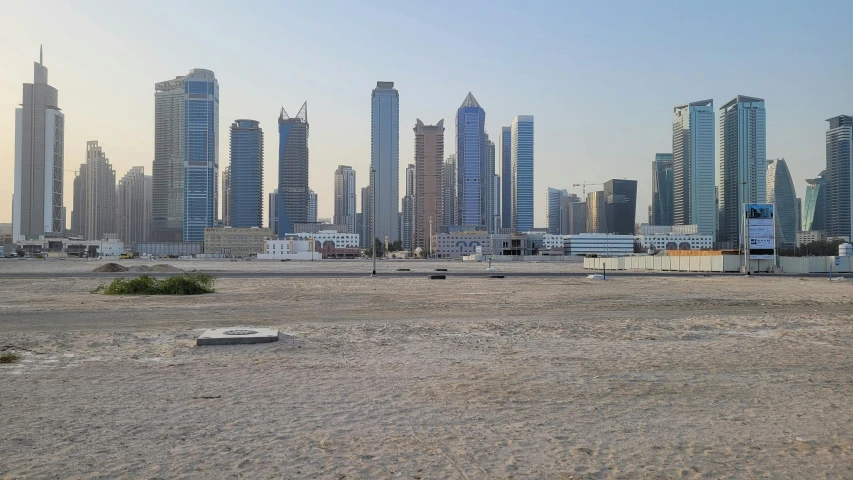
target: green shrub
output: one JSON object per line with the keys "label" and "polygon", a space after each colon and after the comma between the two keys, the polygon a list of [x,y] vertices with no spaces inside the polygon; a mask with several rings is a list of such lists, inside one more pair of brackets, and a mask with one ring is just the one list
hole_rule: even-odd
{"label": "green shrub", "polygon": [[91,292],[111,295],[192,295],[213,293],[215,279],[212,275],[200,273],[188,273],[183,275],[172,276],[162,280],[146,275],[142,275],[133,279],[117,278],[107,285],[102,285]]}
{"label": "green shrub", "polygon": [[0,354],[0,364],[8,364],[15,363],[19,361],[21,357],[19,354],[12,352],[4,352]]}

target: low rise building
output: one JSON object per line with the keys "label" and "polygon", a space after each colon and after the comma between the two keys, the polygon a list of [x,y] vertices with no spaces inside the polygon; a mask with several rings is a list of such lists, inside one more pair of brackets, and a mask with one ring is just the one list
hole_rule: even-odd
{"label": "low rise building", "polygon": [[312,249],[312,243],[310,239],[303,239],[295,235],[288,235],[284,238],[280,239],[269,239],[264,241],[264,253],[256,255],[259,260],[306,260],[311,261],[318,260],[322,260],[322,255]]}
{"label": "low rise building", "polygon": [[661,234],[681,234],[685,235],[698,234],[698,225],[693,224],[689,225],[659,225],[641,224],[639,233],[643,236]]}
{"label": "low rise building", "polygon": [[343,224],[337,224],[318,222],[295,222],[293,225],[293,232],[284,232],[285,234],[316,233],[323,231],[332,231],[343,232],[347,231],[347,225]]}
{"label": "low rise building", "polygon": [[[434,256],[441,258],[460,258],[464,255],[476,253],[491,254],[491,238],[487,231],[464,231],[466,232],[442,233],[433,235],[433,245],[435,249]],[[477,253],[477,247],[480,247],[481,251]]]}
{"label": "low rise building", "polygon": [[276,238],[271,229],[255,227],[247,228],[239,228],[226,227],[222,228],[205,228],[204,254],[220,254],[230,257],[246,258],[264,253],[266,240]]}
{"label": "low rise building", "polygon": [[356,233],[346,233],[336,230],[324,230],[314,233],[301,233],[290,235],[286,235],[286,238],[292,237],[300,240],[309,241],[313,240],[315,244],[315,251],[321,252],[324,258],[355,258],[360,256],[361,252],[359,248],[360,239],[360,235]]}
{"label": "low rise building", "polygon": [[587,256],[608,256],[629,255],[634,253],[635,237],[631,235],[587,234],[580,234],[578,235],[568,235],[564,236],[564,255]]}
{"label": "low rise building", "polygon": [[811,230],[805,231],[796,232],[796,243],[797,247],[806,245],[818,241],[826,241],[827,238],[824,230]]}
{"label": "low rise building", "polygon": [[165,256],[175,256],[179,257],[192,256],[202,254],[203,250],[203,242],[140,242],[136,244],[134,252],[140,255],[148,255],[156,257]]}
{"label": "low rise building", "polygon": [[521,234],[498,234],[492,235],[491,243],[492,247],[492,253],[495,255],[512,256],[522,256],[539,255],[544,249],[544,238],[546,234],[529,232]]}
{"label": "low rise building", "polygon": [[657,251],[670,250],[708,250],[713,248],[713,236],[709,235],[669,233],[664,234],[641,235],[641,244],[645,250],[653,250]]}
{"label": "low rise building", "polygon": [[29,254],[45,254],[56,257],[87,257],[110,256],[118,256],[125,253],[125,247],[122,241],[115,239],[93,240],[84,240],[78,237],[67,237],[47,236],[39,239],[19,241],[16,246]]}

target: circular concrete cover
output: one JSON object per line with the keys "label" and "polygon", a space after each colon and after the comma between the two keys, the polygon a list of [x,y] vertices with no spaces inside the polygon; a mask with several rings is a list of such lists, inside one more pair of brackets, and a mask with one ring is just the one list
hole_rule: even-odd
{"label": "circular concrete cover", "polygon": [[197,346],[208,345],[221,345],[244,344],[275,342],[279,340],[279,332],[277,329],[259,328],[231,327],[231,328],[210,329],[203,332],[197,339]]}

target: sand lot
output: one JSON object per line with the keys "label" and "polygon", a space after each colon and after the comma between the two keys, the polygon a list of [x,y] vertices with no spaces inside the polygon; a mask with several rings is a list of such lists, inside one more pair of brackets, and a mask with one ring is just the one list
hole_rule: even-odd
{"label": "sand lot", "polygon": [[[853,283],[791,277],[619,277],[603,282],[573,277],[453,278],[442,281],[413,278],[222,278],[215,294],[197,297],[111,297],[87,293],[103,281],[96,278],[0,279],[0,344],[25,348],[21,363],[0,366],[0,478],[221,478],[416,479],[853,478]],[[275,344],[197,348],[193,342],[203,328],[238,325],[278,327],[286,334]],[[97,265],[53,261],[0,263],[0,272],[33,269],[84,271]],[[240,268],[362,268],[345,262],[297,266],[244,262]],[[518,271],[577,271],[577,265],[517,264],[500,268]]]}

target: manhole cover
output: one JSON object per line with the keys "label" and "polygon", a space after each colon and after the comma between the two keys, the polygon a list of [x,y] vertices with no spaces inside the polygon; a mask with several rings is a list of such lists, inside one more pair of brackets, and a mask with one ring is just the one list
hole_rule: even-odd
{"label": "manhole cover", "polygon": [[253,330],[229,330],[224,332],[222,332],[226,335],[254,335],[258,333],[257,331]]}
{"label": "manhole cover", "polygon": [[230,327],[224,328],[205,330],[197,339],[197,345],[221,345],[248,344],[270,342],[274,342],[279,340],[279,331],[274,329],[255,327]]}

